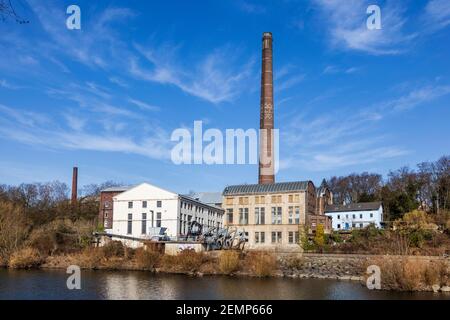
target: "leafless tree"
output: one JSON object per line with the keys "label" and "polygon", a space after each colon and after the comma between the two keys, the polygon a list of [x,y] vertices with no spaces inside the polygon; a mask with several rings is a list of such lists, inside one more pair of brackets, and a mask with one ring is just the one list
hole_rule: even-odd
{"label": "leafless tree", "polygon": [[21,17],[17,12],[14,5],[13,4],[13,0],[0,0],[0,19],[1,21],[5,21],[8,19],[12,19],[18,23],[20,24],[24,24],[29,23],[29,21]]}

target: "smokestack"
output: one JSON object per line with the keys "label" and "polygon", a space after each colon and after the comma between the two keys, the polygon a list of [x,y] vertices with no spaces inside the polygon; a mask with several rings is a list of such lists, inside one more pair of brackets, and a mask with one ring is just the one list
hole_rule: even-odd
{"label": "smokestack", "polygon": [[71,202],[72,206],[75,206],[77,202],[77,191],[78,173],[78,169],[77,167],[73,167],[72,187],[72,191]]}
{"label": "smokestack", "polygon": [[261,86],[260,119],[260,130],[259,163],[259,184],[268,184],[275,183],[274,168],[273,139],[274,119],[274,114],[273,110],[274,106],[273,91],[273,65],[272,34],[269,32],[264,32],[262,40],[262,63]]}

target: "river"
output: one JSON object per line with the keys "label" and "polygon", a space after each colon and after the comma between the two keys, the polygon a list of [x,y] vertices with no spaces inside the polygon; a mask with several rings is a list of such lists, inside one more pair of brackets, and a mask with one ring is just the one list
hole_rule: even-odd
{"label": "river", "polygon": [[111,271],[81,271],[81,290],[68,290],[66,286],[67,274],[62,270],[0,270],[0,299],[45,299],[49,300],[58,299],[86,299],[91,300],[102,299],[184,299],[188,300],[207,299],[221,300],[226,299],[348,299],[352,300],[363,299],[450,299],[450,294],[389,292],[385,291],[371,291],[358,283],[347,281],[312,279],[266,278],[252,278],[217,276],[193,277],[182,275],[154,274],[148,272],[126,271],[115,272]]}

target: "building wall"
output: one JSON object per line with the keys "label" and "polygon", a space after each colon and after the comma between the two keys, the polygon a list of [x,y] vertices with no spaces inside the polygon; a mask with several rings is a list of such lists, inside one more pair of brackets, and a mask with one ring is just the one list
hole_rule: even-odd
{"label": "building wall", "polygon": [[[113,234],[122,235],[138,238],[149,238],[157,232],[159,227],[163,228],[167,228],[166,233],[173,240],[185,236],[188,230],[188,223],[194,220],[202,224],[204,228],[211,227],[223,227],[223,210],[202,203],[159,188],[148,184],[142,184],[138,186],[120,194],[114,197],[114,214],[113,227],[109,232]],[[142,233],[143,217],[144,212],[146,215],[146,232]],[[128,232],[129,221],[131,221],[131,233]],[[128,207],[130,202],[132,203],[132,208]],[[129,214],[131,214],[131,220],[129,220]],[[146,201],[146,207],[143,206]]]}
{"label": "building wall", "polygon": [[[286,247],[298,247],[299,233],[305,224],[307,215],[315,213],[315,192],[313,184],[307,191],[291,193],[270,193],[254,195],[242,195],[224,196],[222,204],[225,211],[224,220],[225,225],[243,230],[248,233],[248,241],[247,248],[254,249],[260,249]],[[265,218],[264,224],[258,224],[256,220],[255,208],[264,208]],[[277,208],[281,207],[281,223],[273,223],[272,218],[272,208]],[[240,215],[240,209],[244,210],[248,209],[248,223],[241,223],[245,221],[239,221]],[[257,236],[261,239],[261,232],[264,232],[264,243],[257,242]],[[276,233],[275,243],[272,240],[272,232]],[[299,221],[295,221],[296,213],[296,208],[298,208],[298,217]],[[232,210],[233,220],[229,221],[228,217]],[[292,206],[292,220],[288,215]],[[278,241],[279,232],[281,232],[281,242]],[[260,203],[262,195],[264,198],[264,203]],[[289,240],[291,234],[292,244]]]}
{"label": "building wall", "polygon": [[123,192],[119,191],[114,192],[101,192],[100,195],[100,200],[99,219],[99,223],[104,226],[105,229],[111,229],[113,226],[113,197]]}
{"label": "building wall", "polygon": [[372,223],[377,227],[380,228],[383,220],[383,210],[381,205],[378,210],[354,211],[332,212],[326,212],[325,215],[332,217],[332,226],[333,230],[350,230],[356,228],[363,228],[367,226]]}
{"label": "building wall", "polygon": [[[155,229],[149,229],[152,228],[163,227],[167,228],[166,232],[169,237],[173,238],[177,238],[177,231],[179,215],[179,199],[178,194],[170,192],[147,184],[143,184],[120,194],[114,197],[114,216],[112,234],[126,235],[138,238],[144,238],[155,232]],[[146,213],[146,232],[142,233],[143,213]],[[131,235],[128,231],[129,214],[132,214],[131,224],[132,226]],[[130,201],[132,204],[132,208],[129,208]],[[146,201],[147,207],[143,208]],[[159,213],[161,218],[158,219]]]}

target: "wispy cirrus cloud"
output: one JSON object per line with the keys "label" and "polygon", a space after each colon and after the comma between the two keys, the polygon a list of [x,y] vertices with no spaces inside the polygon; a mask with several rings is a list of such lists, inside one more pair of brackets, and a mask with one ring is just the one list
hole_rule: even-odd
{"label": "wispy cirrus cloud", "polygon": [[430,0],[427,4],[425,8],[425,12],[424,17],[426,24],[433,29],[439,29],[444,28],[450,24],[450,1],[446,0]]}
{"label": "wispy cirrus cloud", "polygon": [[243,11],[250,14],[265,14],[267,11],[266,7],[263,6],[259,4],[250,2],[248,1],[239,1],[238,4],[239,8]]}
{"label": "wispy cirrus cloud", "polygon": [[173,46],[165,45],[161,46],[161,51],[153,48],[145,48],[139,45],[136,45],[137,50],[146,58],[146,66],[140,65],[137,59],[130,60],[130,72],[136,77],[143,80],[165,84],[174,85],[189,94],[200,98],[215,104],[223,102],[229,102],[234,100],[247,87],[246,82],[252,75],[254,59],[250,58],[243,64],[237,67],[233,67],[238,60],[235,49],[225,48],[216,49],[211,53],[202,58],[195,65],[180,64],[181,59],[177,59],[177,52],[179,47]]}
{"label": "wispy cirrus cloud", "polygon": [[142,110],[153,111],[159,111],[160,109],[160,107],[152,105],[137,99],[129,98],[128,101],[134,105],[138,107]]}
{"label": "wispy cirrus cloud", "polygon": [[367,18],[366,9],[371,3],[365,0],[350,0],[346,1],[332,0],[313,0],[313,2],[318,8],[323,16],[329,37],[330,44],[334,47],[340,48],[346,50],[354,50],[376,55],[389,55],[398,54],[402,52],[406,49],[406,45],[417,35],[413,34],[408,34],[403,30],[407,19],[403,16],[403,8],[393,1],[387,1],[381,10],[382,18],[382,30],[369,30],[366,25]]}
{"label": "wispy cirrus cloud", "polygon": [[[0,105],[0,137],[5,138],[22,143],[49,149],[59,150],[63,149],[68,150],[85,150],[103,152],[116,152],[141,155],[152,159],[165,160],[170,159],[171,144],[169,133],[163,129],[154,125],[151,133],[140,131],[140,134],[133,136],[129,131],[128,135],[123,133],[117,134],[112,130],[101,130],[101,126],[94,126],[95,130],[90,131],[86,128],[87,120],[72,114],[64,114],[65,123],[41,114],[9,107],[10,106]],[[102,122],[101,118],[98,122]]]}
{"label": "wispy cirrus cloud", "polygon": [[350,114],[342,110],[337,113],[315,116],[304,114],[291,116],[281,132],[282,140],[291,154],[281,159],[281,169],[286,169],[292,167],[303,167],[313,171],[322,171],[363,164],[374,163],[406,155],[411,151],[401,146],[388,144],[384,133],[379,132],[378,125],[383,118],[390,116],[396,116],[400,112],[406,112],[414,108],[428,103],[450,94],[450,86],[441,84],[427,85],[412,89],[398,97],[376,103],[369,107],[362,107]]}

